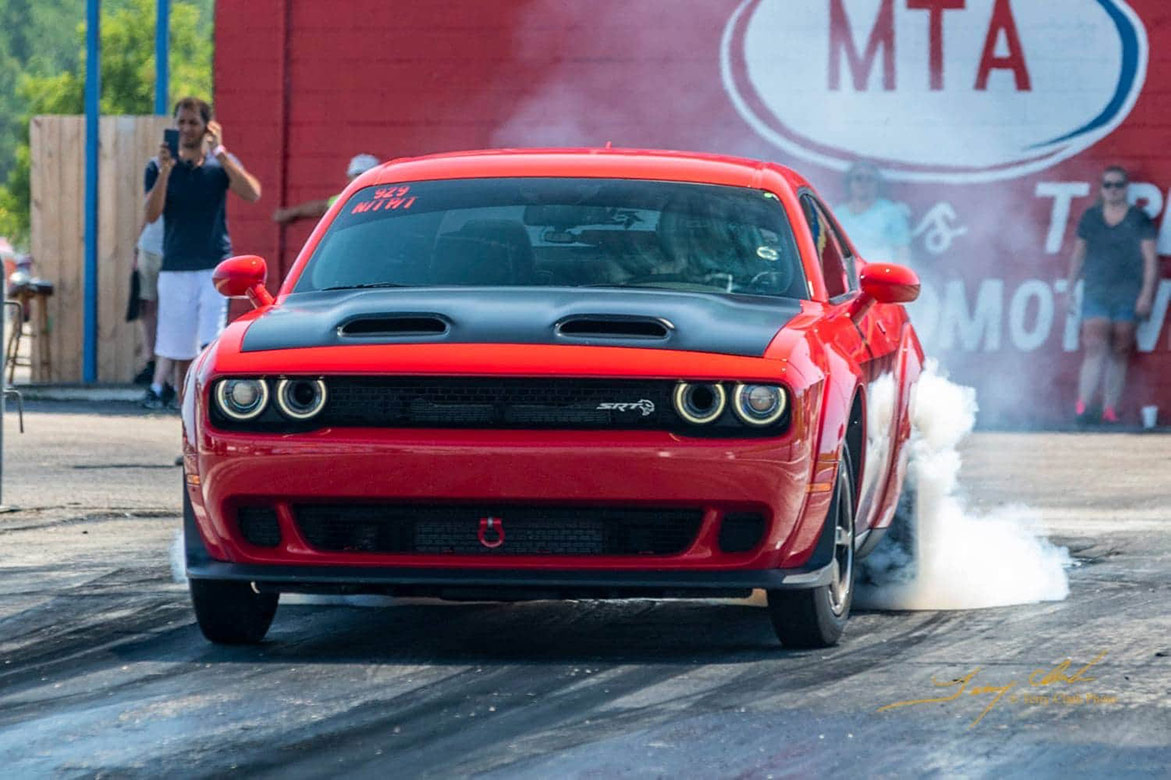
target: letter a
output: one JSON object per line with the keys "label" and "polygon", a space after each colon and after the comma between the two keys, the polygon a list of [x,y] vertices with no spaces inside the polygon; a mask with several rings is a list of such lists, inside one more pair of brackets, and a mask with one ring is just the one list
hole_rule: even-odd
{"label": "letter a", "polygon": [[864,54],[860,55],[854,43],[852,28],[842,0],[830,0],[829,90],[841,91],[841,61],[843,56],[847,57],[855,91],[865,91],[880,47],[883,51],[883,90],[892,91],[896,88],[895,74],[894,13],[893,0],[883,0],[868,40]]}
{"label": "letter a", "polygon": [[[1011,70],[1013,74],[1017,91],[1031,91],[1031,82],[1014,16],[1011,9],[1010,0],[996,0],[981,59],[975,87],[976,90],[986,91],[991,71],[995,69]],[[995,55],[996,46],[1003,32],[1010,52],[1001,58]]]}

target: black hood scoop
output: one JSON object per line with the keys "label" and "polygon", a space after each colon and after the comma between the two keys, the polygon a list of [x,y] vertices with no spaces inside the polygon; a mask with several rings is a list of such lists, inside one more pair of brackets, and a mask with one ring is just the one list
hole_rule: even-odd
{"label": "black hood scoop", "polygon": [[335,345],[417,343],[488,343],[590,345],[652,348],[761,357],[779,330],[800,311],[800,300],[643,289],[619,290],[509,287],[489,288],[427,287],[291,294],[283,303],[249,325],[241,349],[246,352]]}
{"label": "black hood scoop", "polygon": [[445,335],[451,327],[449,323],[443,316],[430,314],[395,314],[397,315],[361,316],[350,319],[339,327],[339,336],[368,339],[439,336]]}
{"label": "black hood scoop", "polygon": [[585,314],[572,316],[562,320],[556,324],[555,331],[558,336],[571,339],[579,338],[652,339],[667,339],[674,325],[662,318],[629,316]]}

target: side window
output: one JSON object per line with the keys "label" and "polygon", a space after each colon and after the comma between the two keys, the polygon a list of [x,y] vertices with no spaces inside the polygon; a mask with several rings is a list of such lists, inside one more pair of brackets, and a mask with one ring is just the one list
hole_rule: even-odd
{"label": "side window", "polygon": [[822,222],[828,226],[827,230],[833,238],[844,266],[847,277],[847,285],[850,290],[855,291],[860,289],[856,257],[852,253],[849,246],[836,222],[829,216],[829,212],[825,205],[819,201],[815,200]]}
{"label": "side window", "polygon": [[851,288],[850,277],[847,270],[842,247],[831,222],[825,215],[823,210],[810,195],[804,195],[801,201],[805,217],[809,225],[813,239],[819,255],[820,264],[828,295],[831,299],[844,294]]}

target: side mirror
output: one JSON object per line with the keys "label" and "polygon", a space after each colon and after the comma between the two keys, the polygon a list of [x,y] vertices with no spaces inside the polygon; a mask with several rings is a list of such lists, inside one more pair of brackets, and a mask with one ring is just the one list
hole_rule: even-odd
{"label": "side mirror", "polygon": [[859,276],[860,286],[864,295],[880,303],[908,303],[917,299],[920,291],[920,282],[916,273],[907,267],[894,264],[880,263],[868,263],[862,267]]}
{"label": "side mirror", "polygon": [[266,290],[264,283],[267,277],[267,267],[264,259],[254,255],[243,255],[226,259],[217,265],[213,274],[213,282],[217,290],[223,295],[230,298],[247,297],[256,308],[271,305],[275,298]]}

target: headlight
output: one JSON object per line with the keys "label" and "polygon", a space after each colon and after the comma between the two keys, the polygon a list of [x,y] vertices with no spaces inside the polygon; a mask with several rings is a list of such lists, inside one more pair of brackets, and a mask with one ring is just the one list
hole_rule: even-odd
{"label": "headlight", "polygon": [[215,397],[219,409],[230,418],[241,421],[253,419],[263,413],[268,401],[268,388],[264,380],[252,379],[227,379],[219,381],[215,389]]}
{"label": "headlight", "polygon": [[739,419],[750,426],[766,426],[777,422],[784,414],[787,404],[786,394],[782,388],[770,385],[750,384],[738,383],[733,392],[733,410]]}
{"label": "headlight", "polygon": [[276,401],[281,413],[294,420],[307,420],[317,415],[325,405],[327,394],[325,383],[320,379],[282,379],[277,383]]}
{"label": "headlight", "polygon": [[719,418],[726,406],[726,392],[719,383],[693,383],[681,382],[676,387],[674,394],[674,403],[677,413],[685,420],[693,424],[708,424]]}

